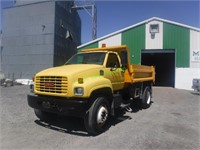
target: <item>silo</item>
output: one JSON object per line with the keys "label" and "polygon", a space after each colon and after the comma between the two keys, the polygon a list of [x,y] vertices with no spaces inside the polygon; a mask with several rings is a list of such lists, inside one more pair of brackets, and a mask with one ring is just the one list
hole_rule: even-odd
{"label": "silo", "polygon": [[34,74],[41,70],[51,67],[60,65],[64,64],[67,59],[75,52],[76,48],[81,42],[81,22],[80,18],[78,14],[75,10],[71,11],[71,6],[73,5],[73,1],[49,1],[45,0],[39,1],[29,1],[17,0],[13,7],[3,9],[3,31],[2,44],[3,48],[2,53],[2,70],[8,78],[27,78],[31,79]]}

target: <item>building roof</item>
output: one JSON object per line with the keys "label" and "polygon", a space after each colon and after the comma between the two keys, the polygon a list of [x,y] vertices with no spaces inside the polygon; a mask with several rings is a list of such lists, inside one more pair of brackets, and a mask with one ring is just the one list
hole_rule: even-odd
{"label": "building roof", "polygon": [[160,18],[156,17],[151,17],[153,18],[148,19],[133,25],[127,27],[120,30],[114,32],[110,34],[104,36],[92,41],[88,42],[77,47],[78,49],[88,45],[96,42],[107,38],[115,35],[130,29],[140,25],[145,24],[151,21],[155,21],[154,20],[168,23],[172,24],[186,28],[200,32],[200,28],[197,28],[183,24],[176,22]]}

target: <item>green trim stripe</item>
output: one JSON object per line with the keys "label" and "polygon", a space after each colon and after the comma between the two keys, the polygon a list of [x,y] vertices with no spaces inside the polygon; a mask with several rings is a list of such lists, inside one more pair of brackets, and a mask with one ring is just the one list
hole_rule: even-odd
{"label": "green trim stripe", "polygon": [[[141,62],[141,49],[145,49],[145,24],[144,24],[126,31],[124,32],[122,32],[122,45],[127,45],[129,48],[131,52],[130,51],[131,59],[131,63],[134,64],[140,64]],[[132,57],[133,56],[135,57]]]}
{"label": "green trim stripe", "polygon": [[179,26],[174,25],[167,23],[163,23],[163,49],[174,49],[175,47],[176,53],[176,67],[189,67],[190,61],[190,30],[186,28]]}

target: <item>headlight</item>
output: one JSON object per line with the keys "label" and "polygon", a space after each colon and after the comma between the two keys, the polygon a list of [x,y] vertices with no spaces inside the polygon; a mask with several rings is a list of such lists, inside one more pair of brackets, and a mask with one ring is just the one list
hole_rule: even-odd
{"label": "headlight", "polygon": [[75,87],[74,90],[74,95],[77,96],[83,96],[84,94],[84,89],[81,87]]}

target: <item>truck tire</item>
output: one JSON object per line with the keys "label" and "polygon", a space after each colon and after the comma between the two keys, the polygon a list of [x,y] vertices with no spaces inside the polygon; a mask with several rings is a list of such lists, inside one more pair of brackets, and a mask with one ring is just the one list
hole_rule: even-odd
{"label": "truck tire", "polygon": [[57,115],[56,117],[56,114],[51,113],[42,111],[38,109],[34,109],[35,115],[42,121],[50,121],[56,119]]}
{"label": "truck tire", "polygon": [[110,109],[109,104],[106,98],[104,97],[98,97],[94,102],[87,112],[85,117],[84,120],[85,125],[86,129],[87,130],[89,134],[93,135],[97,135],[101,133],[106,129],[108,122],[110,113]]}
{"label": "truck tire", "polygon": [[151,91],[149,87],[147,86],[144,91],[142,97],[141,104],[142,102],[142,108],[145,109],[149,108],[151,104]]}

